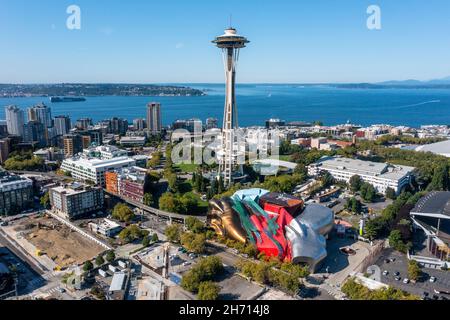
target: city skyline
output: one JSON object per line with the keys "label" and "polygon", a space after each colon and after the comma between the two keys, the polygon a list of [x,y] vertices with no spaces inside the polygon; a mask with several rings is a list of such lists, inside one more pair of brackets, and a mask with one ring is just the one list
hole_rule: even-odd
{"label": "city skyline", "polygon": [[381,10],[382,30],[369,30],[366,25],[368,6],[374,3],[367,1],[350,1],[338,4],[331,1],[304,4],[286,0],[283,7],[269,2],[248,2],[238,6],[234,1],[224,4],[201,1],[187,4],[180,1],[170,6],[160,3],[136,3],[131,6],[112,1],[107,4],[82,1],[76,3],[81,9],[81,30],[66,29],[67,7],[72,4],[66,1],[56,3],[49,0],[38,4],[19,1],[6,1],[2,3],[0,13],[0,29],[8,46],[0,53],[1,83],[54,83],[65,82],[88,83],[222,83],[221,65],[208,41],[229,24],[229,14],[233,15],[232,24],[253,40],[252,47],[243,54],[248,63],[241,67],[239,83],[310,83],[333,82],[375,82],[413,78],[423,80],[447,77],[450,73],[450,63],[447,58],[450,52],[450,44],[441,40],[450,26],[445,14],[450,5],[444,1],[437,1],[430,5],[419,1],[410,1],[407,5],[376,1]]}

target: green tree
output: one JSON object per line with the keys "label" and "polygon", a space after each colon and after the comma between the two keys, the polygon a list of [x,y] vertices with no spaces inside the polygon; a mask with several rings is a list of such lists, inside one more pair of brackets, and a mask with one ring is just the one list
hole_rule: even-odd
{"label": "green tree", "polygon": [[192,232],[195,233],[201,233],[203,232],[205,227],[204,223],[199,220],[198,218],[193,217],[189,217],[185,219],[185,224],[187,229]]}
{"label": "green tree", "polygon": [[145,205],[150,207],[154,205],[154,201],[153,196],[151,193],[145,193],[143,199],[144,206]]}
{"label": "green tree", "polygon": [[211,281],[220,274],[224,270],[222,261],[219,257],[215,256],[211,256],[206,258],[202,258],[193,268],[184,274],[181,282],[181,286],[186,290],[196,293],[199,289],[201,283],[207,281]]}
{"label": "green tree", "polygon": [[206,236],[203,234],[196,234],[189,232],[185,232],[187,233],[183,233],[180,237],[180,241],[183,247],[189,251],[195,253],[199,254],[204,253],[205,249],[206,240]]}
{"label": "green tree", "polygon": [[46,192],[40,199],[40,203],[45,209],[49,209],[50,205],[50,201],[49,192]]}
{"label": "green tree", "polygon": [[353,198],[348,199],[348,200],[346,204],[346,208],[356,214],[360,214],[362,210],[362,205],[360,201],[353,197]]}
{"label": "green tree", "polygon": [[176,174],[174,173],[172,173],[167,176],[167,178],[170,192],[174,193],[178,193],[179,192],[179,188],[180,186],[178,178]]}
{"label": "green tree", "polygon": [[106,261],[109,263],[113,262],[116,258],[115,254],[113,250],[109,250],[106,254]]}
{"label": "green tree", "polygon": [[152,236],[151,241],[154,243],[159,241],[159,238],[157,234],[155,232]]}
{"label": "green tree", "polygon": [[94,267],[91,261],[86,261],[83,266],[83,271],[87,272],[92,270]]}
{"label": "green tree", "polygon": [[389,187],[389,188],[386,189],[386,198],[394,200],[396,199],[396,194],[395,190]]}
{"label": "green tree", "polygon": [[181,227],[177,224],[172,224],[166,228],[165,233],[166,236],[168,241],[175,243],[176,243],[180,242],[181,232]]}
{"label": "green tree", "polygon": [[183,205],[180,200],[178,196],[168,192],[169,193],[165,193],[160,197],[159,202],[159,208],[164,211],[175,213],[181,213],[183,210]]}
{"label": "green tree", "polygon": [[421,277],[422,275],[422,271],[417,261],[413,260],[410,260],[408,263],[408,278],[414,281],[418,281]]}
{"label": "green tree", "polygon": [[447,163],[445,164],[440,165],[434,169],[434,173],[430,185],[429,185],[427,190],[430,191],[448,191],[449,189],[449,166]]}
{"label": "green tree", "polygon": [[325,172],[325,173],[321,178],[322,185],[325,189],[326,188],[332,185],[335,181],[333,177],[329,172]]}
{"label": "green tree", "polygon": [[219,286],[216,284],[210,281],[205,281],[207,282],[202,282],[199,284],[198,291],[198,300],[211,301],[217,300],[219,296],[220,290]]}
{"label": "green tree", "polygon": [[149,247],[150,243],[151,243],[151,239],[147,236],[143,238],[142,243],[143,247]]}
{"label": "green tree", "polygon": [[105,262],[105,261],[102,254],[101,254],[97,256],[95,260],[95,264],[98,266],[102,266]]}
{"label": "green tree", "polygon": [[376,191],[374,187],[371,184],[367,183],[363,183],[360,189],[360,193],[362,198],[366,201],[368,202],[372,202],[375,200],[376,196]]}
{"label": "green tree", "polygon": [[360,176],[359,175],[355,175],[351,177],[349,182],[350,190],[354,193],[358,192],[359,191],[361,187],[363,182]]}
{"label": "green tree", "polygon": [[126,204],[120,203],[118,204],[117,204],[113,210],[112,217],[122,222],[129,222],[133,220],[135,216],[133,212]]}

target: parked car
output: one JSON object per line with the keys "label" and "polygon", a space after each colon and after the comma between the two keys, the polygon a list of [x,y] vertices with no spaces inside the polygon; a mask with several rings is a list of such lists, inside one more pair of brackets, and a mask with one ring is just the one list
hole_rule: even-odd
{"label": "parked car", "polygon": [[386,276],[390,273],[386,270],[384,272],[383,270],[383,275]]}
{"label": "parked car", "polygon": [[407,284],[411,281],[407,278],[405,278],[403,281],[404,284]]}
{"label": "parked car", "polygon": [[401,277],[397,276],[395,278],[396,281],[400,281],[401,279]]}
{"label": "parked car", "polygon": [[393,274],[398,277],[400,276],[400,272],[397,271]]}
{"label": "parked car", "polygon": [[429,282],[431,283],[435,283],[437,279],[435,278],[437,277],[432,276],[431,278],[430,276]]}

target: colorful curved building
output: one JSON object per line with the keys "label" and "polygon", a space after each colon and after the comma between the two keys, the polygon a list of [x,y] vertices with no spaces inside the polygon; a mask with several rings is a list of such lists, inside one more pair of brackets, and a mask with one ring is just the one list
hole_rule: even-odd
{"label": "colorful curved building", "polygon": [[232,197],[219,200],[211,200],[208,216],[208,223],[220,235],[244,243],[252,243],[256,246],[260,253],[264,253],[268,257],[277,257],[281,260],[310,265],[311,271],[315,271],[320,263],[327,255],[325,238],[334,226],[334,214],[330,209],[323,206],[311,204],[305,207],[302,200],[286,194],[274,193],[261,189],[250,189],[236,192]]}

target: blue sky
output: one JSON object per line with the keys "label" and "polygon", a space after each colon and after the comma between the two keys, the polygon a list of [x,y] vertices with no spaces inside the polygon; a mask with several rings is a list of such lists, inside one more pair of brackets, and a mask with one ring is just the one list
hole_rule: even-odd
{"label": "blue sky", "polygon": [[[404,1],[380,0],[277,0],[229,0],[225,1],[199,0],[144,1],[140,0],[42,0],[38,1],[20,0],[0,0],[0,83],[104,82],[157,83],[174,82],[222,82],[224,77],[219,50],[209,42],[228,25],[229,15],[233,14],[233,25],[252,42],[241,54],[238,77],[239,82],[372,82],[396,79],[430,79],[450,76],[450,0],[408,0]],[[382,11],[382,30],[372,31],[366,28],[366,9],[371,4],[378,4]],[[66,9],[71,3],[81,7],[81,30],[67,30],[66,25]]]}

